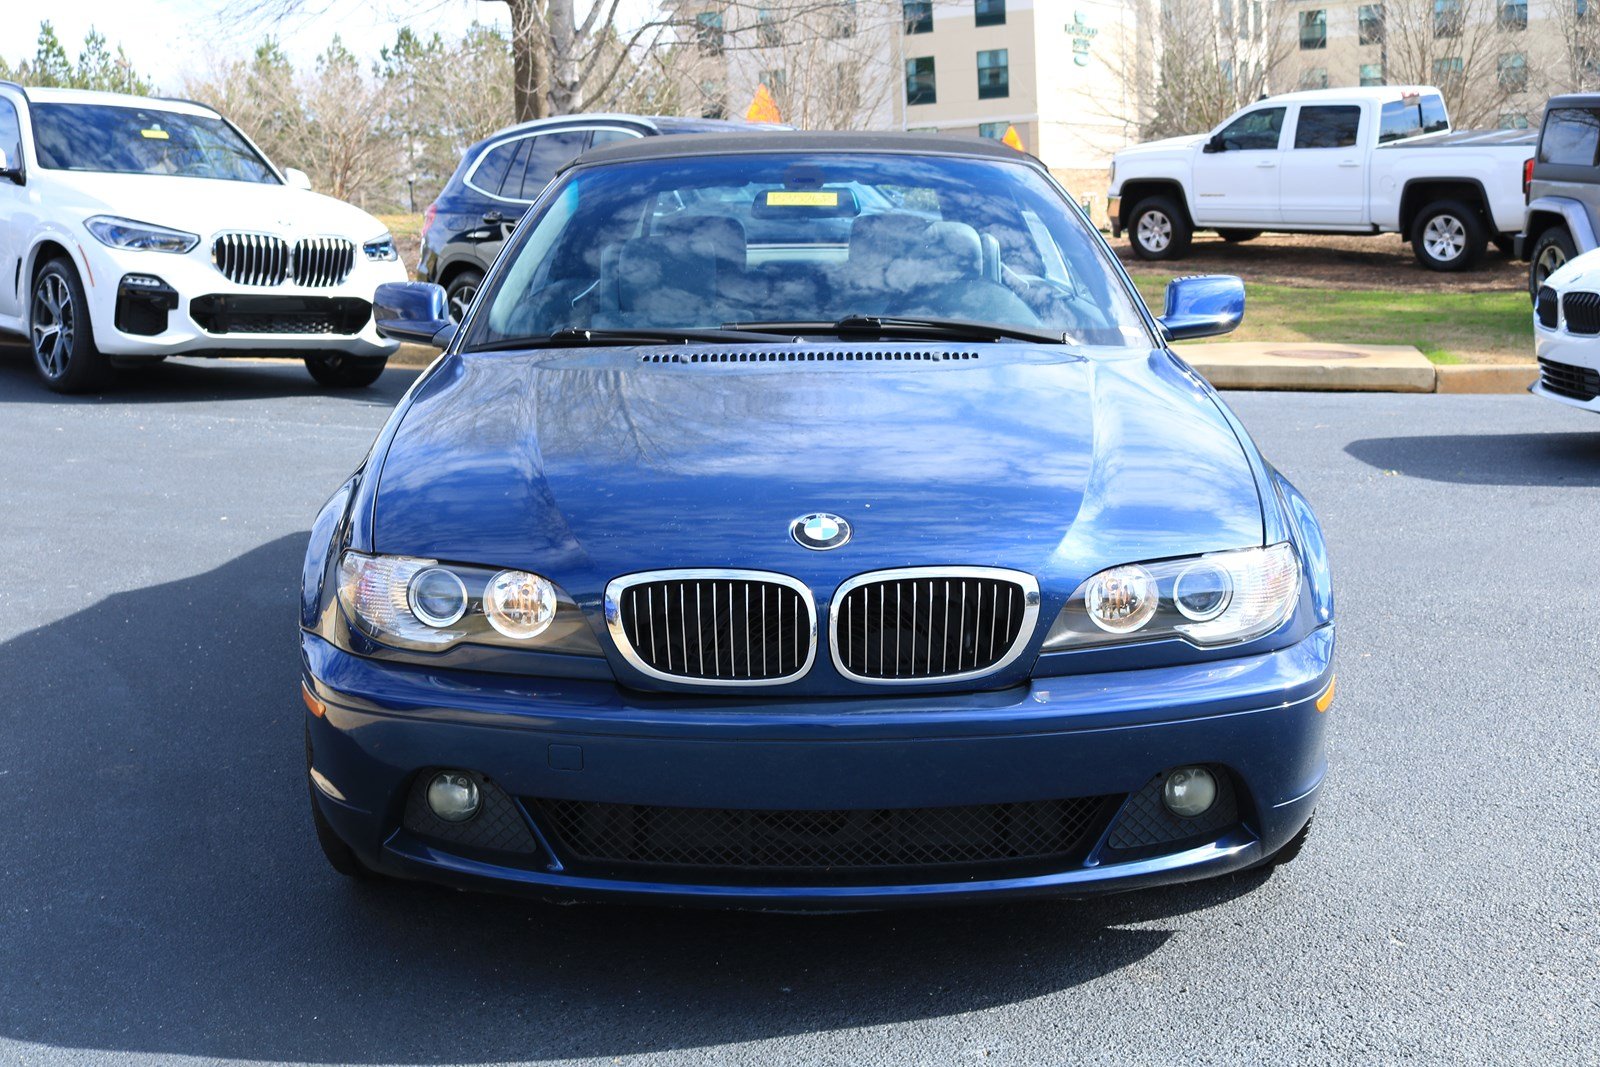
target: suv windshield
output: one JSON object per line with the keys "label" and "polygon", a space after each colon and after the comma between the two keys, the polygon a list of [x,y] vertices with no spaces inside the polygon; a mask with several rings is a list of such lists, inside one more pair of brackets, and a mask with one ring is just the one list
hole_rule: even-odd
{"label": "suv windshield", "polygon": [[267,163],[226,123],[217,118],[159,110],[120,106],[40,103],[30,108],[40,166],[53,169],[136,174],[170,175],[275,184],[279,181]]}
{"label": "suv windshield", "polygon": [[959,157],[820,152],[675,158],[575,168],[562,179],[505,253],[503,268],[472,324],[466,348],[497,346],[567,330],[713,329],[731,324],[828,323],[863,317],[957,320],[1061,336],[1080,344],[1147,346],[1152,342],[1142,317],[1098,237],[1056,189],[1029,164]]}

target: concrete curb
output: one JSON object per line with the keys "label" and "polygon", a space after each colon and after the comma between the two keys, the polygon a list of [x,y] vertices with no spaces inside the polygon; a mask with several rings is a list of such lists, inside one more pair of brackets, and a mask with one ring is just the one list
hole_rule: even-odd
{"label": "concrete curb", "polygon": [[1507,364],[1475,364],[1441,365],[1436,368],[1437,376],[1436,391],[1440,393],[1485,394],[1504,394],[1525,392],[1539,378],[1539,369],[1535,362]]}

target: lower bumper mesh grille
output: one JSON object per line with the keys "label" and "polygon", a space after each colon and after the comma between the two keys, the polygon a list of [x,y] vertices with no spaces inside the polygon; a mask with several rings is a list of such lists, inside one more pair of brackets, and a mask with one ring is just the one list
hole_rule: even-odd
{"label": "lower bumper mesh grille", "polygon": [[1600,371],[1540,358],[1541,383],[1548,391],[1585,402],[1594,400],[1600,393]]}
{"label": "lower bumper mesh grille", "polygon": [[563,861],[576,867],[651,869],[652,876],[669,880],[773,880],[814,875],[832,882],[880,878],[908,868],[942,868],[940,877],[954,877],[951,871],[972,867],[1045,865],[1059,868],[1082,860],[1108,818],[1108,797],[1083,798],[941,808],[811,810],[700,809],[555,800],[537,800],[530,803]]}
{"label": "lower bumper mesh grille", "polygon": [[366,325],[371,315],[371,306],[366,300],[350,297],[286,296],[212,294],[194,298],[190,303],[190,316],[203,329],[212,334],[310,334],[351,335],[359,333]]}

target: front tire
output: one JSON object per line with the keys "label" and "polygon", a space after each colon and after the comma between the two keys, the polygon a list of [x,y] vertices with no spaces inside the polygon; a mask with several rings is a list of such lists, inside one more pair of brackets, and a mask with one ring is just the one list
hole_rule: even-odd
{"label": "front tire", "polygon": [[1180,258],[1188,252],[1191,243],[1193,231],[1181,209],[1168,197],[1151,197],[1137,203],[1129,218],[1128,233],[1133,252],[1141,259],[1156,261]]}
{"label": "front tire", "polygon": [[1216,233],[1226,242],[1232,244],[1243,243],[1260,237],[1263,231],[1257,230],[1225,229],[1218,229]]}
{"label": "front tire", "polygon": [[1414,255],[1422,266],[1439,272],[1454,272],[1469,269],[1481,259],[1487,243],[1486,230],[1478,211],[1460,201],[1442,201],[1429,205],[1421,212],[1413,224],[1411,236]]}
{"label": "front tire", "polygon": [[456,275],[446,288],[447,303],[451,319],[459,325],[464,319],[483,281],[483,274],[474,270],[466,270]]}
{"label": "front tire", "polygon": [[337,353],[317,353],[304,357],[306,368],[315,381],[326,387],[343,389],[366,387],[377,381],[385,368],[387,357],[358,357]]}
{"label": "front tire", "polygon": [[39,271],[33,283],[29,301],[29,333],[36,371],[48,389],[61,393],[76,393],[98,388],[110,380],[112,371],[109,361],[94,345],[87,300],[75,269],[69,260],[58,257],[48,261]]}
{"label": "front tire", "polygon": [[1529,281],[1530,296],[1536,298],[1538,291],[1551,275],[1577,254],[1575,243],[1565,226],[1557,225],[1544,230],[1536,240],[1530,252]]}

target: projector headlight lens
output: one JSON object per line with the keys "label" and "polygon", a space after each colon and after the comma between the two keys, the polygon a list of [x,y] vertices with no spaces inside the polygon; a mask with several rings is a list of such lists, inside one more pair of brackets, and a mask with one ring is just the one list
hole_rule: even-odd
{"label": "projector headlight lens", "polygon": [[449,627],[461,619],[466,612],[468,605],[467,589],[459,576],[442,567],[431,567],[415,573],[408,586],[408,604],[413,614],[423,623],[436,628]]}

